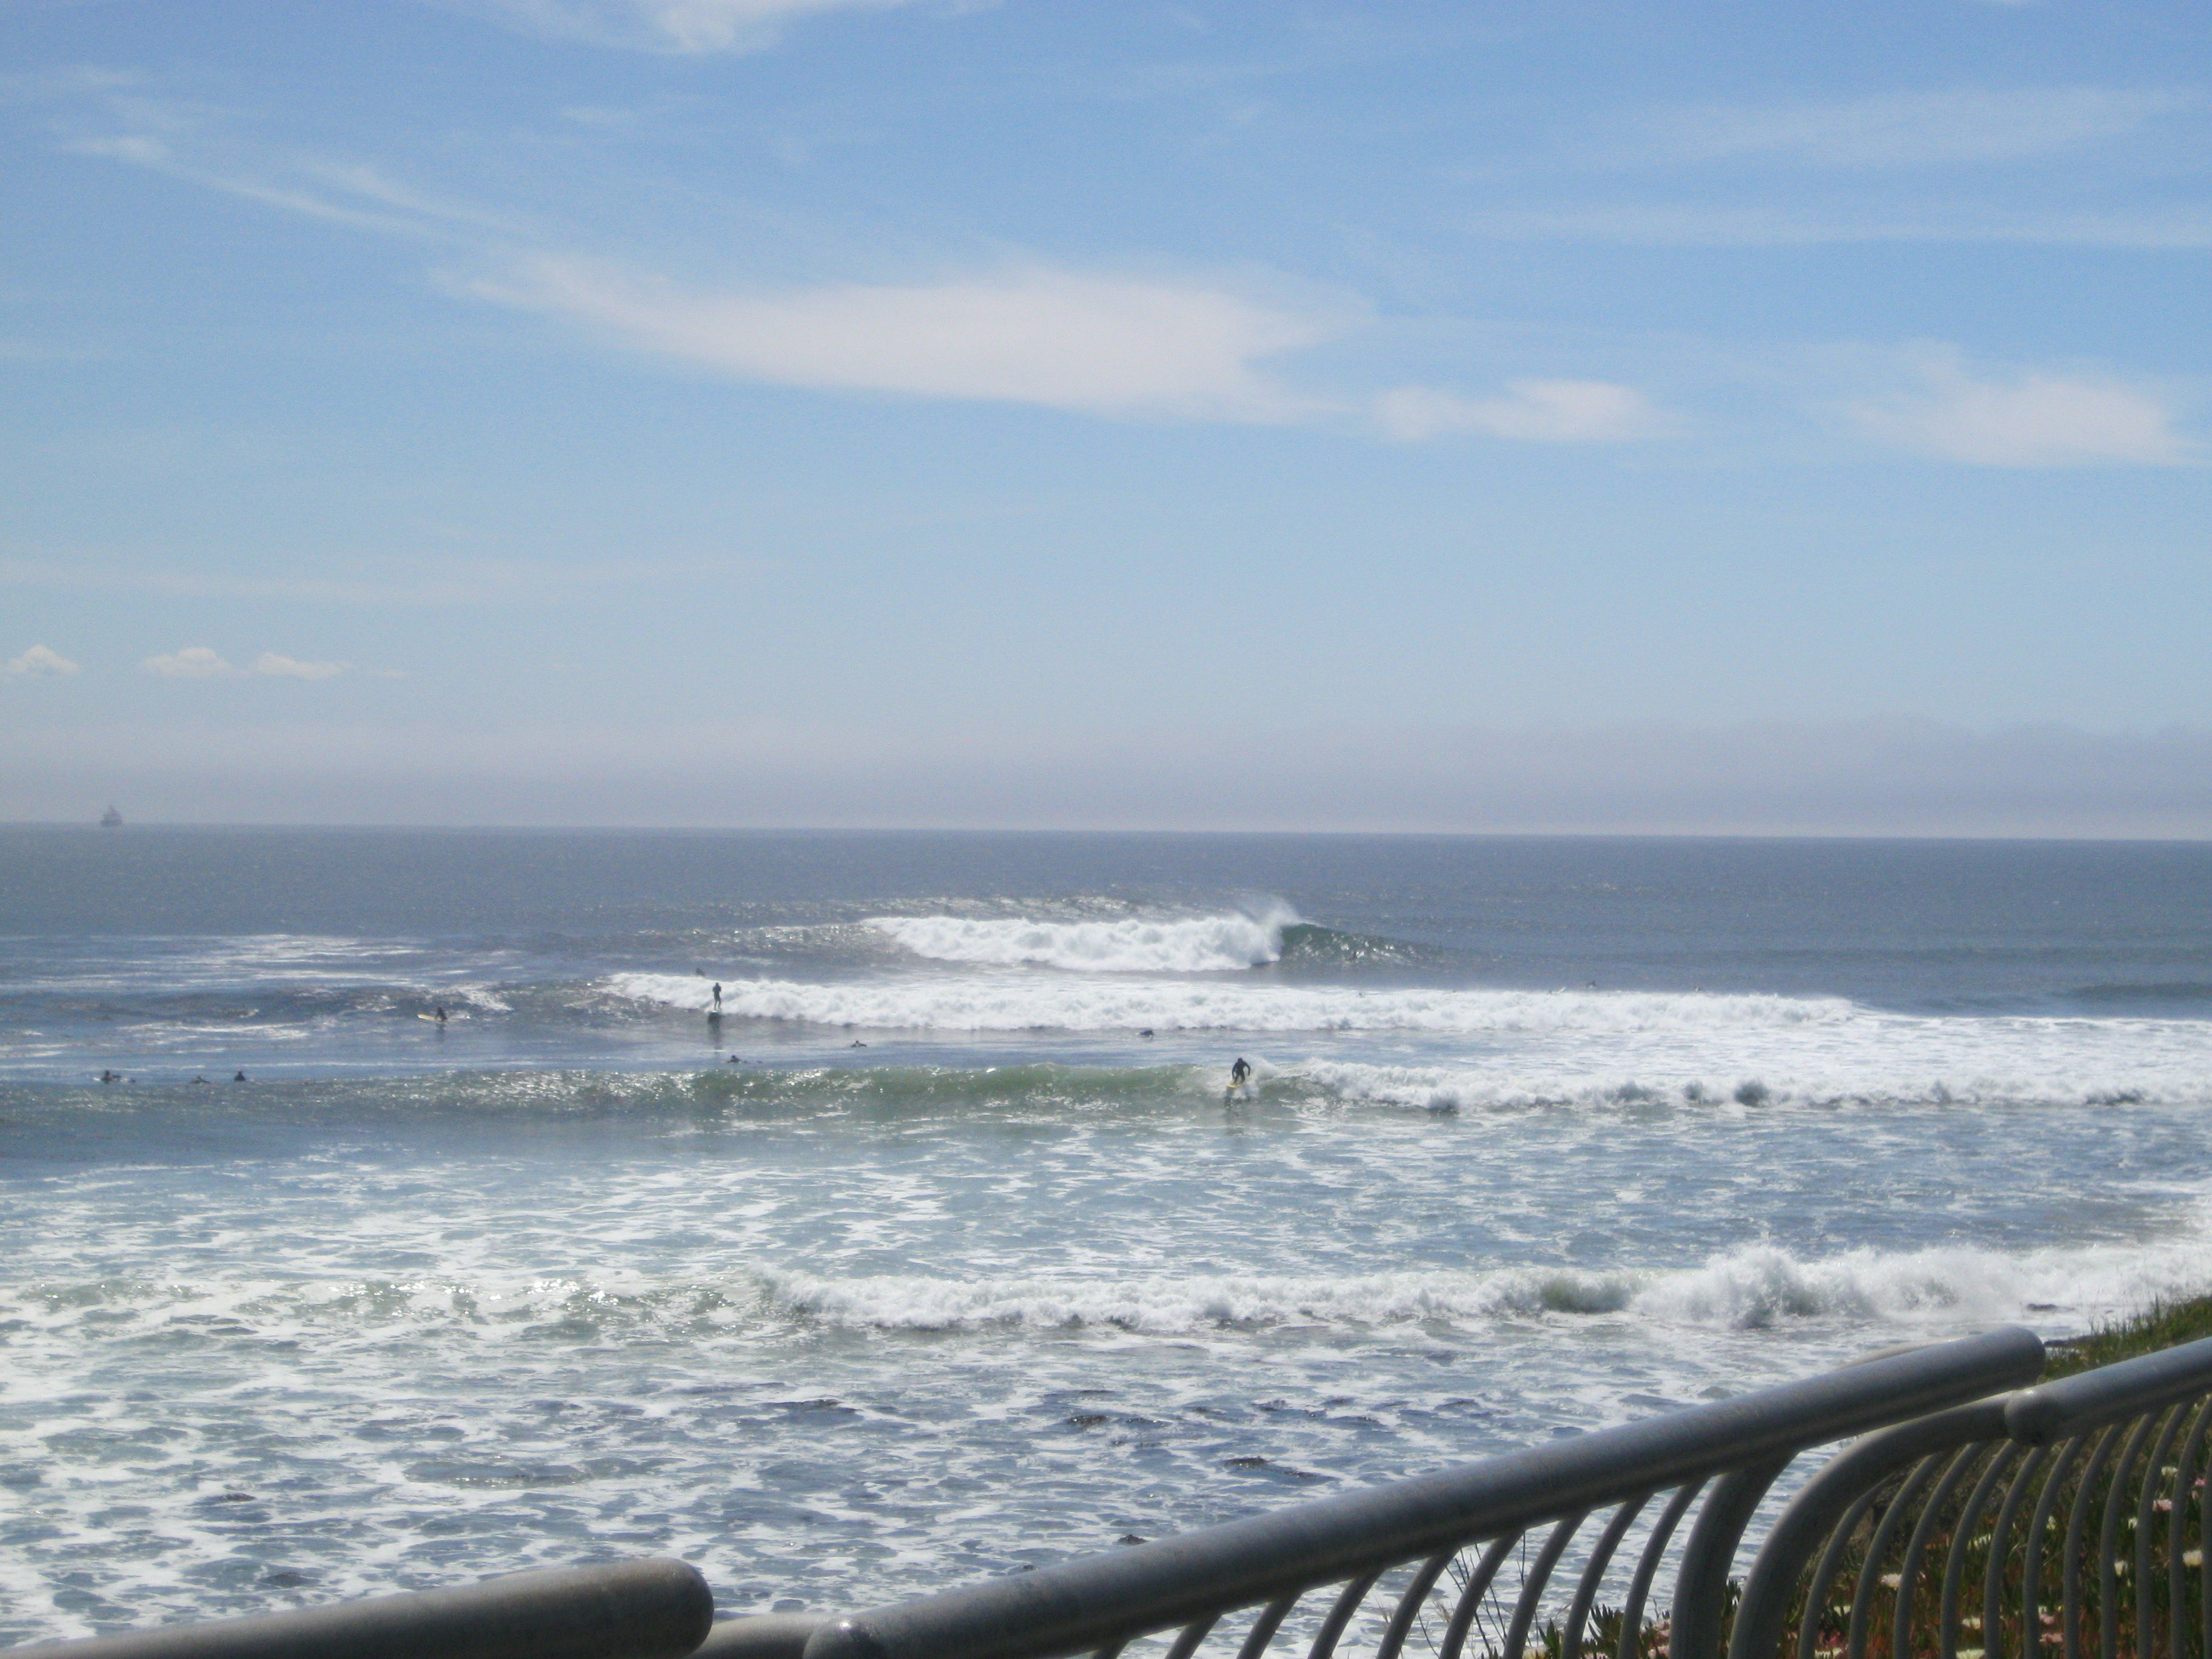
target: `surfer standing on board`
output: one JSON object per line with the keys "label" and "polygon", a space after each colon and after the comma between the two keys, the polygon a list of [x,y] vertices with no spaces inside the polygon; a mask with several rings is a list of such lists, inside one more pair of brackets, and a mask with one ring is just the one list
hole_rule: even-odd
{"label": "surfer standing on board", "polygon": [[712,985],[712,1005],[711,1012],[719,1015],[722,1011],[723,993],[721,985],[718,981]]}
{"label": "surfer standing on board", "polygon": [[1231,1069],[1229,1087],[1224,1092],[1224,1103],[1235,1097],[1238,1091],[1245,1087],[1250,1077],[1252,1068],[1245,1059],[1238,1057]]}

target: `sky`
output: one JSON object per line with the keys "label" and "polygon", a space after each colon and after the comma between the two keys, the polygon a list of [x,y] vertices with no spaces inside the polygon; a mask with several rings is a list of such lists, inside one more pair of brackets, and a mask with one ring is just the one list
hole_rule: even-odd
{"label": "sky", "polygon": [[2212,9],[2117,0],[1856,0],[1851,5],[902,0],[387,0],[368,3],[4,0],[0,118],[0,818],[87,823],[112,800],[131,821],[2212,836]]}

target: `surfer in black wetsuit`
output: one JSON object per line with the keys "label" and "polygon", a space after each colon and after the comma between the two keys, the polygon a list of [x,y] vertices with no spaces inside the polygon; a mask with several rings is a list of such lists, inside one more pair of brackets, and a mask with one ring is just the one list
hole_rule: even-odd
{"label": "surfer in black wetsuit", "polygon": [[447,1023],[447,1012],[441,1003],[434,1007],[434,1021],[442,1027]]}
{"label": "surfer in black wetsuit", "polygon": [[1234,1063],[1231,1070],[1229,1088],[1224,1091],[1224,1105],[1248,1084],[1252,1071],[1248,1061],[1241,1056]]}
{"label": "surfer in black wetsuit", "polygon": [[712,994],[713,1012],[718,1013],[721,1012],[723,997],[722,988],[720,982],[716,981],[712,987]]}

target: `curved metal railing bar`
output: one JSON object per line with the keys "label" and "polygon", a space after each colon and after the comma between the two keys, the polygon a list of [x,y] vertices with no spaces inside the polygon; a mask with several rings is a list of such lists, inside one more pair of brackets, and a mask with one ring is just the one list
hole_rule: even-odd
{"label": "curved metal railing bar", "polygon": [[1640,1659],[1644,1616],[1650,1592],[1674,1531],[1705,1486],[1704,1480],[1686,1482],[1674,1495],[1644,1546],[1622,1613],[1614,1659]]}
{"label": "curved metal railing bar", "polygon": [[1980,1447],[1972,1445],[1959,1451],[1950,1461],[1923,1507],[1908,1542],[1900,1570],[1896,1614],[1892,1622],[1892,1650],[1893,1659],[1912,1659],[1911,1610],[1923,1567],[1939,1520],[1947,1510],[1951,1496],[1969,1473],[1986,1461]]}
{"label": "curved metal railing bar", "polygon": [[2025,1444],[2047,1444],[2137,1413],[2205,1395],[2207,1373],[2212,1371],[2212,1337],[2030,1388],[2014,1395],[2005,1407],[2008,1436]]}
{"label": "curved metal railing bar", "polygon": [[[1942,1580],[1939,1615],[1941,1634],[1939,1659],[1958,1659],[1960,1596],[1969,1559],[1969,1551],[1950,1550]],[[1971,1537],[1999,1486],[2019,1457],[2021,1449],[2008,1442],[1996,1449],[1966,1502],[1957,1525]],[[1996,1522],[1991,1518],[1991,1537],[1996,1536]]]}
{"label": "curved metal railing bar", "polygon": [[2098,1431],[2092,1455],[2075,1486],[2060,1559],[2062,1632],[2064,1659],[2081,1659],[2081,1627],[2083,1598],[2081,1586],[2081,1550],[2097,1482],[2111,1457],[2122,1425],[2115,1423]]}
{"label": "curved metal railing bar", "polygon": [[1583,1638],[1601,1585],[1621,1542],[1649,1500],[1643,1496],[1625,1501],[1618,1509],[1590,1554],[1570,1608],[1562,1638],[1560,1659],[1582,1659]]}
{"label": "curved metal railing bar", "polygon": [[433,1655],[458,1659],[681,1659],[700,1647],[713,1622],[712,1595],[696,1570],[678,1559],[652,1559],[513,1574],[469,1585],[216,1622],[156,1627],[80,1641],[14,1649],[9,1653],[76,1659],[402,1659]]}
{"label": "curved metal railing bar", "polygon": [[1996,1645],[2002,1627],[2004,1586],[2013,1527],[2027,1498],[2039,1490],[2036,1483],[2043,1477],[2051,1458],[2049,1447],[2033,1447],[2013,1481],[1986,1549],[1982,1626],[1986,1650]]}

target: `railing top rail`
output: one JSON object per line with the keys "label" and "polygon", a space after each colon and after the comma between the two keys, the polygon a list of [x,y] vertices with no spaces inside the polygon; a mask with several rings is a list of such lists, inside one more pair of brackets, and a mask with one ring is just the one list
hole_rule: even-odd
{"label": "railing top rail", "polygon": [[2006,1328],[1978,1337],[1931,1346],[1802,1381],[1492,1459],[830,1621],[807,1642],[805,1659],[1042,1659],[1082,1651],[1486,1536],[1495,1535],[1972,1401],[2033,1379],[2044,1361],[2042,1343],[2026,1329]]}
{"label": "railing top rail", "polygon": [[696,1570],[678,1559],[650,1559],[598,1565],[511,1574],[472,1584],[214,1622],[139,1629],[100,1638],[9,1650],[8,1654],[55,1659],[681,1659],[698,1647],[712,1628],[713,1595]]}
{"label": "railing top rail", "polygon": [[2117,1420],[2212,1390],[2212,1337],[2051,1382],[2021,1392],[2006,1405],[2005,1426],[2012,1438],[2031,1445],[2048,1444]]}

